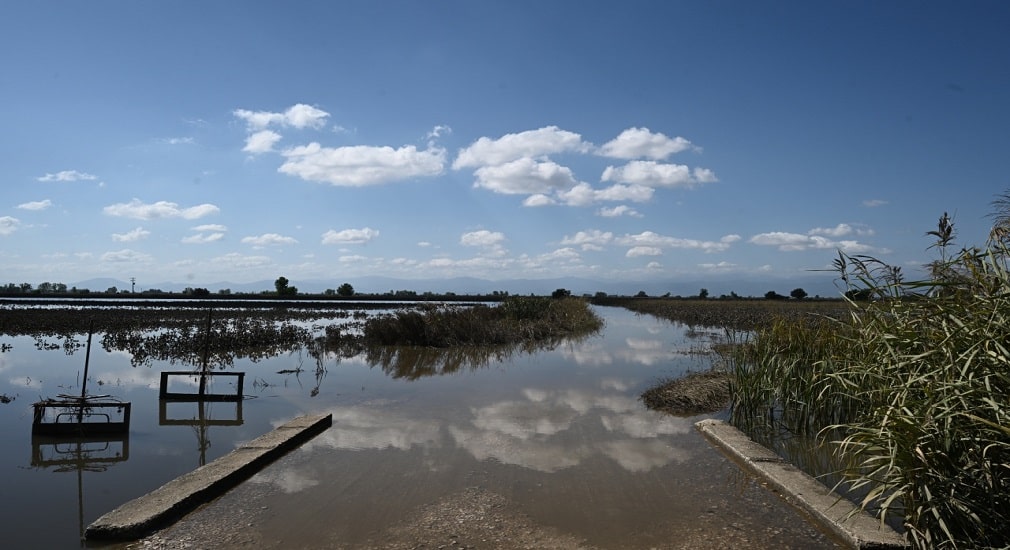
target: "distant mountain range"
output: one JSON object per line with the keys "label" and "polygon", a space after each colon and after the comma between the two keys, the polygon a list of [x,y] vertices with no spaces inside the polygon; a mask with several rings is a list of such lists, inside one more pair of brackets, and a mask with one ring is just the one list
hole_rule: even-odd
{"label": "distant mountain range", "polygon": [[[548,295],[559,287],[569,290],[575,295],[603,293],[610,295],[634,295],[642,291],[651,296],[695,296],[704,287],[713,298],[733,292],[740,296],[762,297],[770,290],[786,296],[795,288],[803,288],[809,296],[838,297],[843,292],[835,287],[831,274],[820,274],[793,278],[757,280],[714,277],[710,280],[632,281],[598,280],[570,277],[542,279],[528,279],[490,280],[466,277],[443,279],[404,279],[384,277],[365,277],[336,280],[290,280],[288,285],[296,287],[300,293],[322,293],[329,289],[335,289],[344,283],[351,284],[357,293],[376,294],[406,290],[422,294],[427,292],[442,294],[450,292],[463,295],[490,294],[496,291],[517,295]],[[144,282],[138,281],[135,287],[136,293],[154,289],[168,292],[181,292],[188,288],[205,288],[214,293],[227,289],[234,293],[258,293],[275,290],[273,279],[246,283],[222,282],[208,283]],[[102,293],[114,286],[118,291],[131,290],[131,282],[110,278],[95,278],[67,285]]]}

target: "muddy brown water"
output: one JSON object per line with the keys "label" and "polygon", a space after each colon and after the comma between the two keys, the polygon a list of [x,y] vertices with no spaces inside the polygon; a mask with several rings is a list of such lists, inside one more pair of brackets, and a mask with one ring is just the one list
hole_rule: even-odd
{"label": "muddy brown water", "polygon": [[[757,483],[707,442],[692,426],[701,417],[679,418],[647,410],[637,396],[656,380],[706,368],[711,359],[702,353],[720,331],[700,331],[615,308],[599,308],[607,327],[598,335],[531,354],[518,354],[438,375],[410,378],[400,369],[370,364],[362,357],[327,357],[320,363],[298,351],[258,360],[237,360],[231,370],[247,372],[243,404],[213,403],[200,412],[194,403],[158,408],[158,372],[180,368],[167,362],[134,368],[124,353],[92,350],[90,388],[133,402],[134,413],[126,448],[113,444],[88,450],[84,461],[72,446],[38,446],[30,438],[31,402],[41,396],[74,391],[83,356],[35,348],[30,337],[0,337],[14,347],[0,356],[0,393],[15,399],[0,406],[0,464],[7,488],[0,505],[5,548],[127,547],[132,548],[741,548],[832,548],[838,544],[780,497]],[[234,489],[166,529],[138,542],[108,545],[79,539],[81,528],[105,512],[223,454],[296,415],[317,412],[333,413],[333,427]],[[103,451],[113,458],[98,463]]]}

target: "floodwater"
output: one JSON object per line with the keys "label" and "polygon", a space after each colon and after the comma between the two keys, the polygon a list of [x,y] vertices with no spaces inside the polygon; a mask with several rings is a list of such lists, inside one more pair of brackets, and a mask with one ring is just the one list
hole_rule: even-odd
{"label": "floodwater", "polygon": [[[185,369],[157,359],[148,366],[132,366],[129,354],[92,345],[88,394],[106,394],[133,404],[129,436],[88,442],[46,442],[31,438],[32,403],[42,398],[79,393],[84,351],[69,355],[62,349],[37,349],[36,338],[0,336],[0,395],[11,401],[0,404],[0,474],[5,483],[0,505],[0,530],[5,548],[70,548],[103,545],[80,539],[84,528],[98,516],[169,481],[302,414],[332,412],[334,426],[184,521],[218,522],[220,530],[208,542],[231,540],[235,546],[355,548],[390,543],[389,530],[454,495],[491,494],[530,525],[559,533],[583,547],[618,548],[734,547],[834,547],[836,543],[713,448],[692,426],[701,417],[681,418],[647,410],[636,396],[658,380],[708,368],[711,357],[703,353],[720,331],[700,331],[617,308],[598,308],[607,325],[599,334],[542,351],[493,357],[459,368],[430,368],[431,362],[406,354],[373,364],[363,355],[347,358],[326,355],[319,362],[304,350],[257,359],[237,358],[227,372],[245,372],[244,401],[158,403],[159,372]],[[186,546],[201,547],[200,538],[189,530]]]}

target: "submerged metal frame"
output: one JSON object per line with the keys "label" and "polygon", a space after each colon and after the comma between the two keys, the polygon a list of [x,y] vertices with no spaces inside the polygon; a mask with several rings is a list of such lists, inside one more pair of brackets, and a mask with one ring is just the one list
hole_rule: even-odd
{"label": "submerged metal frame", "polygon": [[[93,398],[66,398],[64,399],[50,399],[34,403],[33,407],[34,411],[32,429],[32,435],[69,436],[83,437],[100,434],[118,434],[130,431],[131,402],[107,401],[98,401]],[[115,409],[121,414],[122,421],[113,421],[111,414],[101,411]],[[52,421],[46,422],[50,417],[46,412],[52,412]]]}
{"label": "submerged metal frame", "polygon": [[[160,379],[159,399],[175,401],[239,401],[243,399],[244,372],[215,372],[171,371],[161,371]],[[183,392],[168,392],[168,382],[169,376],[200,376],[199,390],[195,393]],[[210,393],[206,391],[206,380],[211,377],[237,377],[237,390],[235,394],[223,393]]]}

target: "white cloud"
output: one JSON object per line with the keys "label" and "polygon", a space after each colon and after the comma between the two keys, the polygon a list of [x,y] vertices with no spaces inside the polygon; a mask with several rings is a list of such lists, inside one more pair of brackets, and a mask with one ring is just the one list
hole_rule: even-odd
{"label": "white cloud", "polygon": [[114,241],[125,242],[134,242],[145,238],[149,236],[151,232],[139,227],[138,227],[124,234],[112,234],[112,238]]}
{"label": "white cloud", "polygon": [[330,230],[323,234],[321,244],[327,245],[332,244],[364,244],[378,237],[380,231],[366,227],[361,229],[347,229],[339,231]]}
{"label": "white cloud", "polygon": [[626,257],[631,258],[643,256],[657,256],[662,255],[662,249],[657,247],[641,246],[636,246],[629,249],[626,254]]}
{"label": "white cloud", "polygon": [[491,248],[500,246],[505,240],[505,236],[500,232],[493,232],[486,230],[481,230],[477,231],[465,233],[460,237],[460,245],[469,246]]}
{"label": "white cloud", "polygon": [[863,205],[867,207],[877,207],[887,205],[889,201],[878,199],[869,199],[863,201]]}
{"label": "white cloud", "polygon": [[203,224],[192,228],[193,231],[200,231],[225,232],[227,231],[227,227],[223,225],[219,224]]}
{"label": "white cloud", "polygon": [[589,184],[582,182],[567,191],[557,193],[559,199],[569,206],[586,206],[601,201],[620,201],[629,200],[635,202],[645,202],[651,199],[654,193],[654,188],[636,185],[616,185],[600,190],[593,189]]}
{"label": "white cloud", "polygon": [[440,148],[430,148],[419,152],[415,146],[406,146],[396,149],[390,147],[352,146],[333,148],[324,148],[318,143],[286,149],[282,154],[287,159],[277,171],[311,181],[327,182],[335,186],[366,186],[426,176],[435,176],[442,173],[445,161],[445,150]]}
{"label": "white cloud", "polygon": [[732,243],[740,239],[739,235],[728,235],[723,237],[718,241],[705,241],[664,236],[648,230],[636,235],[626,235],[617,240],[618,244],[626,246],[652,248],[698,249],[708,253],[721,252],[727,250]]}
{"label": "white cloud", "polygon": [[498,165],[525,157],[538,157],[555,153],[568,152],[584,152],[589,150],[590,144],[584,142],[579,134],[562,130],[555,126],[549,126],[540,129],[505,135],[497,139],[482,137],[467,147],[460,150],[452,166],[455,169],[470,167]]}
{"label": "white cloud", "polygon": [[291,237],[284,236],[274,233],[269,233],[261,235],[245,237],[240,240],[244,244],[249,244],[260,247],[264,246],[298,244],[297,240]]}
{"label": "white cloud", "polygon": [[441,125],[437,125],[425,136],[430,140],[436,139],[446,135],[452,134],[452,130],[449,126]]}
{"label": "white cloud", "polygon": [[19,229],[20,223],[19,219],[8,216],[2,216],[0,219],[0,236],[10,235]]}
{"label": "white cloud", "polygon": [[594,192],[595,200],[600,201],[618,201],[647,202],[654,196],[654,190],[650,187],[639,185],[614,185]]}
{"label": "white cloud", "polygon": [[275,143],[282,139],[281,135],[270,130],[262,130],[247,136],[246,143],[242,150],[253,154],[259,154],[273,151],[273,147]]}
{"label": "white cloud", "polygon": [[557,189],[568,189],[578,183],[570,169],[550,161],[538,162],[527,156],[519,159],[498,165],[481,167],[475,171],[476,180],[474,184],[474,188],[483,188],[502,194],[545,194]]}
{"label": "white cloud", "polygon": [[718,181],[713,172],[703,168],[696,168],[692,171],[688,166],[675,164],[658,163],[654,161],[637,161],[632,161],[621,167],[608,166],[604,171],[601,177],[601,181],[610,181],[654,187],[684,187],[691,188],[699,184]]}
{"label": "white cloud", "polygon": [[210,234],[200,233],[182,238],[181,242],[185,244],[205,244],[218,241],[224,238],[225,234],[220,232],[208,233]]}
{"label": "white cloud", "polygon": [[597,154],[608,157],[623,159],[648,158],[659,160],[663,159],[673,154],[689,149],[697,149],[691,142],[681,137],[671,138],[661,133],[653,133],[647,128],[630,128],[625,130],[616,138],[600,147]]}
{"label": "white cloud", "polygon": [[102,262],[119,263],[134,263],[149,262],[152,258],[150,255],[129,249],[124,249],[119,251],[112,251],[104,253],[101,257]]}
{"label": "white cloud", "polygon": [[855,226],[848,224],[842,223],[833,228],[816,228],[809,231],[808,235],[824,235],[830,237],[840,237],[855,234],[862,236],[874,235],[874,231],[864,226]]}
{"label": "white cloud", "polygon": [[604,207],[598,210],[597,214],[603,217],[616,217],[625,216],[641,218],[643,215],[627,205],[620,205],[612,208]]}
{"label": "white cloud", "polygon": [[808,235],[784,232],[769,232],[755,235],[748,239],[750,243],[763,246],[775,246],[781,251],[789,252],[816,249],[840,249],[846,252],[851,253],[885,252],[868,245],[852,240],[833,241],[823,236],[817,235]]}
{"label": "white cloud", "polygon": [[282,113],[263,111],[251,111],[242,109],[234,110],[233,115],[245,121],[251,130],[262,130],[271,125],[293,127],[298,129],[311,128],[318,129],[325,126],[329,113],[305,104],[296,104]]}
{"label": "white cloud", "polygon": [[186,208],[179,208],[177,203],[161,201],[151,204],[146,204],[135,198],[129,203],[119,203],[107,206],[103,210],[105,214],[115,216],[146,220],[168,218],[196,219],[221,211],[218,207],[208,203]]}
{"label": "white cloud", "polygon": [[66,171],[61,171],[54,174],[47,173],[43,176],[36,178],[39,182],[69,182],[85,180],[96,180],[98,177],[87,173],[79,172],[75,170],[68,170]]}
{"label": "white cloud", "polygon": [[534,194],[523,200],[523,206],[528,207],[535,207],[548,206],[556,204],[556,201],[548,196],[543,194]]}
{"label": "white cloud", "polygon": [[566,235],[561,242],[562,245],[571,245],[580,246],[585,250],[597,250],[613,241],[613,233],[596,230],[590,230],[588,231],[580,231],[570,237]]}
{"label": "white cloud", "polygon": [[732,270],[738,265],[730,262],[722,261],[717,263],[707,263],[697,264],[700,268],[712,271],[727,271]]}
{"label": "white cloud", "polygon": [[40,201],[32,201],[20,204],[15,208],[19,209],[33,211],[37,211],[44,210],[52,206],[52,202],[48,199]]}

